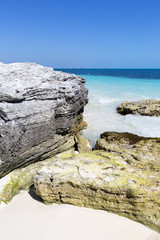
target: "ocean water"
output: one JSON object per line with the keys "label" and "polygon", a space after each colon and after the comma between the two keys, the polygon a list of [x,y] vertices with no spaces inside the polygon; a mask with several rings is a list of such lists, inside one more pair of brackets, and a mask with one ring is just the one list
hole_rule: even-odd
{"label": "ocean water", "polygon": [[130,69],[123,70],[95,69],[63,69],[63,71],[76,74],[85,77],[86,81],[86,86],[89,90],[89,102],[85,109],[84,113],[84,117],[88,125],[87,129],[83,131],[83,136],[89,139],[94,147],[96,141],[99,137],[102,132],[107,131],[128,132],[136,134],[140,136],[153,137],[160,137],[160,117],[152,117],[136,115],[132,115],[130,114],[125,116],[119,115],[116,111],[116,107],[124,101],[135,101],[145,99],[160,99],[160,69],[151,70],[137,69],[132,70]]}

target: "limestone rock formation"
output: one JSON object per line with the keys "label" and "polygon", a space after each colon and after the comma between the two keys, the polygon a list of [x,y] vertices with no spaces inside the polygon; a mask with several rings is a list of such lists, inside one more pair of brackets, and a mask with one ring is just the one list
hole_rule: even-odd
{"label": "limestone rock formation", "polygon": [[29,190],[30,188],[33,184],[33,179],[37,173],[37,171],[41,169],[43,167],[49,167],[52,163],[55,160],[59,159],[62,161],[69,158],[73,157],[75,153],[74,148],[72,148],[62,153],[57,154],[53,157],[45,160],[43,161],[39,161],[35,163],[33,163],[25,167],[22,167],[14,170],[10,173],[0,179],[0,205],[3,203],[7,203],[11,201],[14,196],[18,194],[21,190]]}
{"label": "limestone rock formation", "polygon": [[88,152],[92,151],[92,147],[90,141],[87,139],[83,137],[79,134],[76,134],[75,139],[76,147],[79,153]]}
{"label": "limestone rock formation", "polygon": [[87,96],[88,92],[84,85],[86,83],[84,78],[69,74],[55,71],[51,68],[45,67],[32,63],[20,63],[6,64],[0,63],[0,178],[12,170],[18,167],[27,165],[38,160],[42,160],[52,156],[56,153],[61,152],[70,148],[75,144],[74,137],[76,133],[83,129],[85,125],[83,119],[83,108],[88,101]]}
{"label": "limestone rock formation", "polygon": [[130,102],[126,101],[121,104],[121,105],[117,107],[117,112],[123,115],[130,114],[137,114],[149,116],[160,116],[160,100],[153,100],[149,99],[149,100],[136,101]]}
{"label": "limestone rock formation", "polygon": [[78,154],[71,158],[64,161],[58,159],[48,166],[40,169],[34,179],[34,186],[37,195],[41,197],[46,204],[57,203],[68,203],[80,206],[106,210],[129,218],[142,223],[151,228],[160,232],[160,155],[160,139],[142,139],[135,135],[125,133],[119,135],[118,133],[108,134],[106,132],[102,139],[108,142],[108,147],[104,148],[104,142],[102,147],[98,144],[99,148],[107,150],[96,150],[91,152]]}
{"label": "limestone rock formation", "polygon": [[124,160],[129,164],[131,164],[137,167],[141,167],[143,169],[147,169],[145,170],[151,169],[154,171],[160,171],[160,138],[150,138],[138,136],[134,134],[128,133],[106,132],[102,134],[101,135],[101,139],[98,139],[96,143],[96,149],[99,150],[105,150],[105,151],[114,153],[115,155],[123,157]]}

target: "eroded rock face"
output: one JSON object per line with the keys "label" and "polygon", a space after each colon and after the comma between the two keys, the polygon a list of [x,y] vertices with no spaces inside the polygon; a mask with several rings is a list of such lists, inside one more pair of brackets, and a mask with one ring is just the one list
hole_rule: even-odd
{"label": "eroded rock face", "polygon": [[75,139],[76,147],[76,151],[77,149],[79,153],[89,152],[92,151],[92,147],[90,141],[87,139],[83,137],[79,134],[76,134]]}
{"label": "eroded rock face", "polygon": [[73,136],[85,126],[82,113],[83,112],[83,108],[87,102],[87,91],[84,85],[85,81],[84,78],[69,74],[55,71],[51,68],[44,67],[33,63],[20,63],[6,64],[0,63],[0,177],[4,176],[5,174],[18,167],[23,166],[35,161],[44,159],[53,155],[58,152],[60,152],[70,148],[75,144]]}
{"label": "eroded rock face", "polygon": [[141,137],[134,134],[128,133],[106,132],[102,134],[101,135],[101,139],[98,139],[96,143],[96,149],[99,150],[104,150],[108,152],[114,153],[115,155],[123,157],[124,160],[128,163],[146,170],[151,169],[158,172],[160,171],[160,138],[153,138]]}
{"label": "eroded rock face", "polygon": [[10,173],[8,174],[4,177],[0,179],[0,205],[3,203],[7,203],[12,200],[12,198],[16,195],[22,190],[29,190],[32,185],[33,185],[33,179],[37,173],[37,171],[41,169],[43,167],[47,168],[48,167],[52,164],[52,162],[58,159],[62,160],[60,161],[65,161],[65,159],[71,158],[75,153],[74,148],[72,148],[62,153],[60,153],[51,158],[47,159],[43,161],[39,161],[35,163],[33,163],[25,167],[19,168],[14,170]]}
{"label": "eroded rock face", "polygon": [[137,114],[149,116],[160,116],[160,100],[141,100],[143,101],[139,101],[127,102],[129,101],[124,102],[119,106],[117,108],[117,112],[123,115],[130,114]]}
{"label": "eroded rock face", "polygon": [[150,168],[146,168],[139,162],[135,164],[128,163],[123,156],[114,153],[102,151],[93,151],[89,153],[82,153],[77,155],[70,159],[63,161],[59,159],[55,160],[50,166],[40,169],[34,179],[34,186],[37,195],[41,197],[46,204],[57,203],[66,203],[80,206],[106,210],[129,218],[142,223],[151,228],[160,232],[160,178],[159,171],[154,171]]}

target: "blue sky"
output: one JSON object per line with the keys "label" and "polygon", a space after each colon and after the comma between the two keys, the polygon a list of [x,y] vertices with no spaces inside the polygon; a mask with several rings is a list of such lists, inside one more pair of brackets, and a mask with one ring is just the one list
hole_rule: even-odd
{"label": "blue sky", "polygon": [[14,62],[24,62],[28,61],[38,63],[55,68],[81,67],[88,68],[160,68],[160,0],[154,0],[91,0],[77,0],[61,0],[57,1],[51,0],[47,0],[43,1],[39,0],[6,0],[1,2],[0,9],[0,61],[5,63]]}

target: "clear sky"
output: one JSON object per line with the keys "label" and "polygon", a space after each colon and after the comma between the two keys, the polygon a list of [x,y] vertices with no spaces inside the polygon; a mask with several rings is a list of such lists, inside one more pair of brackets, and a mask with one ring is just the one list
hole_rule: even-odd
{"label": "clear sky", "polygon": [[57,1],[51,0],[1,0],[0,5],[0,61],[6,63],[19,61],[18,62],[31,61],[55,68],[81,67],[88,68],[160,68],[160,0],[61,0]]}

